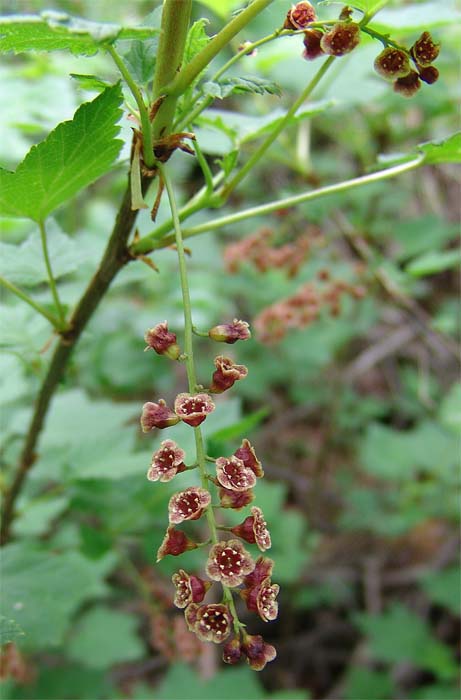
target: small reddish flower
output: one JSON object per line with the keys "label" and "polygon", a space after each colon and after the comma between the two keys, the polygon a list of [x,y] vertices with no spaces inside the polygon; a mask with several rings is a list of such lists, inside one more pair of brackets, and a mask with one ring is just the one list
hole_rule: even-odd
{"label": "small reddish flower", "polygon": [[430,65],[426,67],[419,67],[419,75],[421,80],[428,84],[433,84],[438,80],[439,76],[439,70],[434,66]]}
{"label": "small reddish flower", "polygon": [[250,589],[246,588],[240,591],[240,595],[245,601],[248,609],[258,613],[262,620],[266,622],[276,620],[278,613],[278,605],[276,598],[279,592],[280,588],[278,584],[272,584],[269,576],[258,585]]}
{"label": "small reddish flower", "polygon": [[244,582],[245,587],[249,589],[260,586],[263,581],[272,575],[274,561],[269,558],[261,556],[256,560],[255,568],[250,574],[245,577]]}
{"label": "small reddish flower", "polygon": [[288,11],[283,27],[285,29],[290,29],[297,30],[305,28],[310,22],[316,21],[316,15],[314,7],[307,0],[303,0],[295,5]]}
{"label": "small reddish flower", "polygon": [[176,592],[174,600],[174,604],[179,608],[185,608],[191,603],[201,603],[207,591],[212,584],[208,581],[204,581],[200,578],[194,575],[190,574],[181,569],[172,576],[172,581],[176,588]]}
{"label": "small reddish flower", "polygon": [[327,54],[334,56],[342,56],[352,51],[360,43],[360,28],[357,24],[350,22],[335,24],[330,31],[323,35],[320,44],[323,51]]}
{"label": "small reddish flower", "polygon": [[264,518],[262,510],[258,507],[251,507],[251,515],[246,518],[241,524],[236,526],[231,529],[232,533],[240,537],[246,541],[252,544],[256,543],[261,552],[271,548],[271,539],[270,534],[267,528],[267,524]]}
{"label": "small reddish flower", "polygon": [[276,650],[272,645],[265,643],[261,635],[249,635],[243,631],[243,641],[241,645],[241,649],[246,656],[248,664],[254,670],[260,671],[264,668],[266,664],[276,658]]}
{"label": "small reddish flower", "polygon": [[157,553],[157,557],[156,561],[158,562],[167,555],[177,556],[189,550],[195,549],[198,545],[187,537],[187,535],[183,532],[174,528],[173,526],[168,526],[164,539]]}
{"label": "small reddish flower", "polygon": [[169,482],[176,474],[185,470],[186,466],[183,461],[186,453],[172,440],[167,440],[162,442],[159,449],[153,454],[151,467],[148,469],[147,478],[151,481]]}
{"label": "small reddish flower", "polygon": [[154,327],[146,331],[144,338],[147,344],[145,350],[152,349],[157,353],[168,357],[173,360],[177,360],[180,354],[180,349],[176,341],[176,334],[168,331],[167,320],[162,323],[159,323]]}
{"label": "small reddish flower", "polygon": [[158,403],[148,402],[143,405],[141,420],[141,425],[143,432],[148,432],[155,427],[161,429],[167,428],[176,424],[180,421],[178,417],[171,409],[170,410],[163,399],[160,399]]}
{"label": "small reddish flower", "polygon": [[209,390],[212,393],[221,393],[232,387],[235,382],[246,377],[248,373],[248,369],[243,365],[237,365],[229,358],[222,356],[217,356],[214,361],[216,369],[212,377],[212,384]]}
{"label": "small reddish flower", "polygon": [[433,41],[431,34],[425,30],[413,45],[410,50],[412,56],[418,65],[424,67],[428,66],[438,57],[440,50],[440,44]]}
{"label": "small reddish flower", "polygon": [[178,418],[192,427],[196,427],[202,423],[211,412],[216,408],[210,396],[204,393],[201,393],[193,395],[188,393],[181,393],[176,397],[175,404],[175,410]]}
{"label": "small reddish flower", "polygon": [[209,492],[205,489],[193,486],[173,495],[170,500],[168,507],[170,523],[177,524],[187,520],[197,520],[202,516],[204,509],[211,503],[211,497]]}
{"label": "small reddish flower", "polygon": [[226,643],[223,649],[223,653],[222,658],[225,663],[233,665],[237,664],[242,658],[241,643],[239,637],[235,637]]}
{"label": "small reddish flower", "polygon": [[243,461],[234,456],[229,458],[221,457],[216,460],[216,468],[217,478],[220,485],[227,489],[240,492],[250,490],[256,483],[256,477],[253,471],[245,466]]}
{"label": "small reddish flower", "polygon": [[254,500],[254,494],[252,490],[239,492],[224,488],[219,489],[220,506],[224,508],[231,508],[237,510],[239,510],[246,506]]}
{"label": "small reddish flower", "polygon": [[394,83],[394,91],[406,97],[411,97],[420,89],[421,85],[420,79],[418,73],[412,70],[407,76],[397,79]]}
{"label": "small reddish flower", "polygon": [[247,439],[244,439],[240,447],[234,452],[234,456],[236,457],[244,463],[245,467],[251,469],[257,478],[264,476],[264,472],[262,468],[261,463],[256,456],[255,452],[253,447]]}
{"label": "small reddish flower", "polygon": [[249,328],[249,324],[245,321],[234,319],[232,323],[218,325],[209,330],[208,334],[210,338],[218,342],[224,342],[228,344],[233,344],[239,340],[246,340],[250,338],[251,334]]}
{"label": "small reddish flower", "polygon": [[304,32],[304,37],[303,41],[304,47],[303,57],[307,60],[313,60],[319,57],[325,53],[321,47],[321,40],[323,36],[323,32],[317,29],[309,29]]}
{"label": "small reddish flower", "polygon": [[408,75],[411,69],[408,55],[405,51],[391,47],[386,47],[377,57],[374,62],[374,69],[380,76],[388,80],[394,80]]}
{"label": "small reddish flower", "polygon": [[186,622],[190,630],[196,633],[197,637],[202,641],[211,641],[217,643],[221,643],[230,636],[233,618],[227,606],[222,604],[197,605],[194,603],[190,603],[185,612],[185,616]]}
{"label": "small reddish flower", "polygon": [[245,576],[254,570],[255,564],[251,556],[245,549],[240,541],[234,539],[227,541],[223,541],[216,544],[211,548],[206,568],[207,574],[212,580],[221,581],[223,585],[234,587],[240,585],[243,581]]}

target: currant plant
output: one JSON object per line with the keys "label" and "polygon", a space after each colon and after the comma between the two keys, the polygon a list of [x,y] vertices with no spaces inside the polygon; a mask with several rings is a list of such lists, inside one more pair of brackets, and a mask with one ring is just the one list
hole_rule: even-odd
{"label": "currant plant", "polygon": [[[38,394],[19,463],[5,490],[1,535],[3,545],[11,539],[18,499],[37,454],[39,439],[50,403],[63,376],[76,343],[121,268],[137,261],[156,267],[149,254],[173,246],[177,254],[184,323],[176,332],[158,318],[145,335],[147,348],[185,367],[187,383],[171,405],[156,396],[142,407],[141,431],[163,430],[182,422],[194,432],[195,460],[188,465],[184,448],[167,438],[153,454],[147,477],[151,482],[168,482],[184,471],[197,473],[201,486],[192,485],[175,493],[169,501],[167,530],[156,560],[195,549],[205,551],[203,576],[180,569],[173,575],[176,605],[185,611],[185,622],[200,640],[224,643],[223,660],[231,665],[245,659],[252,669],[261,670],[277,653],[260,635],[249,634],[238,613],[238,598],[265,623],[277,619],[279,584],[271,582],[274,563],[266,554],[272,543],[263,512],[257,504],[257,482],[265,475],[261,463],[247,437],[233,454],[209,458],[201,425],[219,406],[220,396],[240,380],[251,381],[251,369],[235,361],[230,352],[216,355],[214,371],[200,384],[194,357],[194,337],[205,336],[210,342],[232,345],[252,339],[247,321],[225,319],[207,331],[194,327],[185,243],[186,239],[271,212],[370,184],[426,165],[459,159],[459,134],[439,143],[424,145],[384,169],[215,218],[191,226],[186,223],[196,213],[223,207],[263,158],[278,136],[301,116],[314,114],[304,107],[327,74],[366,37],[381,44],[373,67],[379,75],[393,83],[394,91],[406,97],[437,80],[438,42],[425,30],[407,49],[374,26],[374,18],[384,0],[357,0],[330,19],[318,19],[316,8],[306,0],[289,7],[268,35],[244,44],[213,73],[212,62],[249,23],[269,6],[272,0],[253,0],[213,37],[207,37],[204,21],[190,25],[192,0],[163,0],[160,26],[131,28],[96,23],[49,11],[37,16],[8,16],[0,19],[0,52],[69,50],[76,55],[108,54],[121,78],[114,86],[92,76],[101,93],[92,101],[81,105],[71,120],[61,124],[27,154],[14,173],[0,169],[0,215],[29,218],[37,225],[52,304],[38,302],[5,276],[0,283],[48,320],[54,332],[52,357]],[[283,115],[273,119],[246,161],[236,148],[212,170],[194,131],[204,112],[215,100],[244,93],[279,94],[276,84],[256,77],[234,78],[226,75],[241,59],[265,44],[283,40],[300,41],[300,52],[306,60],[319,60],[318,70]],[[113,167],[123,144],[118,138],[122,108],[133,126],[128,181],[109,241],[95,273],[72,311],[62,302],[50,251],[50,215]],[[295,323],[308,323],[323,302],[335,312],[340,294],[362,297],[364,288],[331,286],[320,292],[308,286],[278,309],[266,325],[274,328],[274,320],[304,308]],[[204,184],[183,204],[178,203],[170,160],[178,149],[196,160]],[[158,40],[153,74],[142,80],[121,48],[121,41],[151,42]],[[153,229],[141,238],[135,227],[138,212],[148,208]],[[226,523],[227,510],[243,511],[241,524],[232,527]],[[161,202],[167,200],[170,212],[161,223],[155,223]],[[196,538],[206,520],[208,533],[203,541]],[[303,251],[296,250],[291,263],[294,270]],[[250,553],[248,544],[260,551]]]}

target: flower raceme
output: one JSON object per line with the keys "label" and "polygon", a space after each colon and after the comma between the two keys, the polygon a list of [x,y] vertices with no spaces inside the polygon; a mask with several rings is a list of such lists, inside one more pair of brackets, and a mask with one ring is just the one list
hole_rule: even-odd
{"label": "flower raceme", "polygon": [[[201,642],[226,643],[223,652],[223,662],[233,664],[244,659],[253,670],[260,670],[277,655],[274,647],[266,643],[260,635],[249,635],[238,618],[233,595],[244,599],[248,613],[256,614],[264,623],[275,620],[278,612],[277,595],[280,587],[271,581],[273,561],[265,557],[254,558],[242,541],[264,552],[271,547],[271,538],[262,509],[254,505],[240,524],[231,527],[222,522],[216,522],[215,513],[221,510],[221,518],[230,509],[237,511],[246,508],[255,499],[254,488],[265,473],[253,447],[245,437],[232,455],[208,458],[201,465],[197,451],[197,463],[186,465],[186,452],[172,439],[163,440],[153,454],[147,477],[152,482],[170,482],[183,473],[198,468],[202,485],[182,488],[171,496],[168,506],[168,527],[157,553],[157,562],[168,556],[177,557],[190,550],[210,546],[203,573],[189,572],[181,568],[171,577],[175,589],[174,604],[184,611],[185,623]],[[248,369],[221,355],[214,360],[215,368],[207,394],[201,390],[178,393],[171,409],[163,399],[145,403],[142,410],[141,425],[143,432],[149,432],[155,428],[162,430],[182,422],[201,434],[201,425],[216,408],[210,394],[222,394],[248,375]],[[148,330],[144,336],[149,348],[169,359],[181,362],[185,356],[180,354],[176,334],[170,331],[166,321]],[[235,319],[230,323],[218,324],[207,332],[212,341],[231,344],[251,338],[248,322]],[[197,541],[197,521],[204,521],[206,516],[210,527],[210,540],[203,542]],[[205,600],[211,586],[215,589],[212,603]],[[222,600],[217,602],[216,585],[222,587]],[[206,472],[206,462],[214,462],[213,473]],[[220,504],[212,506],[214,488]],[[216,530],[225,530],[223,539],[217,539]]]}

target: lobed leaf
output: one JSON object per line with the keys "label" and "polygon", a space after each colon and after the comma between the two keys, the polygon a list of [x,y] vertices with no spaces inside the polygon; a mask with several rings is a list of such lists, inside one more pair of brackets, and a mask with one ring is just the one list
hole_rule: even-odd
{"label": "lobed leaf", "polygon": [[43,12],[39,15],[11,15],[0,18],[0,52],[15,52],[68,50],[77,55],[92,55],[98,52],[104,45],[111,44],[118,39],[144,39],[152,37],[159,31],[155,28],[143,27],[124,28],[117,24],[101,23],[71,16],[65,13],[48,10]]}
{"label": "lobed leaf", "polygon": [[34,145],[14,172],[0,169],[0,215],[26,217],[38,222],[45,219],[51,212],[106,172],[111,166],[117,157],[123,142],[116,138],[119,130],[118,122],[121,114],[122,93],[120,83],[108,88],[92,101],[80,106],[72,120],[60,123],[40,144]]}

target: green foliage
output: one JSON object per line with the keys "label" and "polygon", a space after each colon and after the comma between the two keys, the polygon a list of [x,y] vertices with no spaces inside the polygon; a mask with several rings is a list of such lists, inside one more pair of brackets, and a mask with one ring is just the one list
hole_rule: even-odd
{"label": "green foliage", "polygon": [[93,669],[103,669],[114,664],[142,658],[144,654],[144,648],[136,632],[138,624],[136,618],[129,614],[100,607],[95,607],[81,617],[67,645],[67,652],[70,659],[76,662]]}
{"label": "green foliage", "polygon": [[425,622],[417,615],[401,605],[395,604],[386,612],[380,615],[358,614],[356,620],[363,632],[367,635],[370,647],[370,651],[374,658],[387,663],[408,662],[419,668],[427,669],[440,678],[445,680],[454,678],[457,672],[456,664],[448,647],[434,638]]}
{"label": "green foliage", "polygon": [[454,615],[460,615],[461,611],[461,600],[460,596],[461,590],[461,575],[458,567],[453,567],[442,571],[429,573],[422,579],[422,585],[423,589],[430,600],[437,604],[445,607],[452,611]]}
{"label": "green foliage", "polygon": [[17,623],[12,619],[7,618],[2,615],[0,618],[0,646],[9,643],[14,642],[24,636],[24,633]]}
{"label": "green foliage", "polygon": [[104,567],[91,562],[76,552],[57,553],[45,548],[23,543],[12,544],[5,548],[2,557],[3,564],[2,585],[2,614],[8,619],[13,618],[24,632],[24,646],[31,648],[40,648],[55,647],[60,645],[71,621],[71,617],[82,603],[105,594],[107,589],[103,581],[106,572]]}
{"label": "green foliage", "polygon": [[117,24],[99,23],[71,16],[63,12],[49,10],[43,12],[38,16],[12,15],[0,18],[0,51],[20,53],[27,51],[45,51],[68,50],[75,54],[92,55],[105,45],[114,43],[117,39],[145,39],[150,37],[158,31],[147,27],[139,28],[123,28]]}
{"label": "green foliage", "polygon": [[377,671],[358,666],[351,668],[346,680],[345,693],[344,697],[348,700],[357,700],[357,698],[365,698],[368,700],[386,700],[394,696],[394,685],[388,672],[381,671]]}
{"label": "green foliage", "polygon": [[213,678],[206,680],[201,679],[192,669],[182,664],[178,664],[171,667],[154,696],[160,700],[182,700],[187,696],[188,700],[214,700],[218,698],[222,700],[237,700],[241,697],[243,688],[245,696],[249,700],[258,700],[267,696],[255,675],[247,668],[237,668],[230,670],[223,670],[216,674]]}
{"label": "green foliage", "polygon": [[117,123],[121,115],[120,108],[122,97],[120,85],[116,85],[107,89],[92,101],[81,106],[77,111],[72,120],[58,125],[43,142],[32,148],[14,173],[0,169],[0,184],[2,191],[0,201],[0,214],[7,216],[19,216],[28,217],[36,221],[44,220],[51,212],[110,169],[119,152],[123,142],[115,138],[118,132]]}
{"label": "green foliage", "polygon": [[278,85],[270,81],[252,76],[247,77],[236,77],[224,78],[218,82],[208,81],[203,84],[202,89],[204,95],[214,98],[223,99],[233,94],[239,94],[246,93],[263,95],[266,94],[281,96],[281,91]]}

